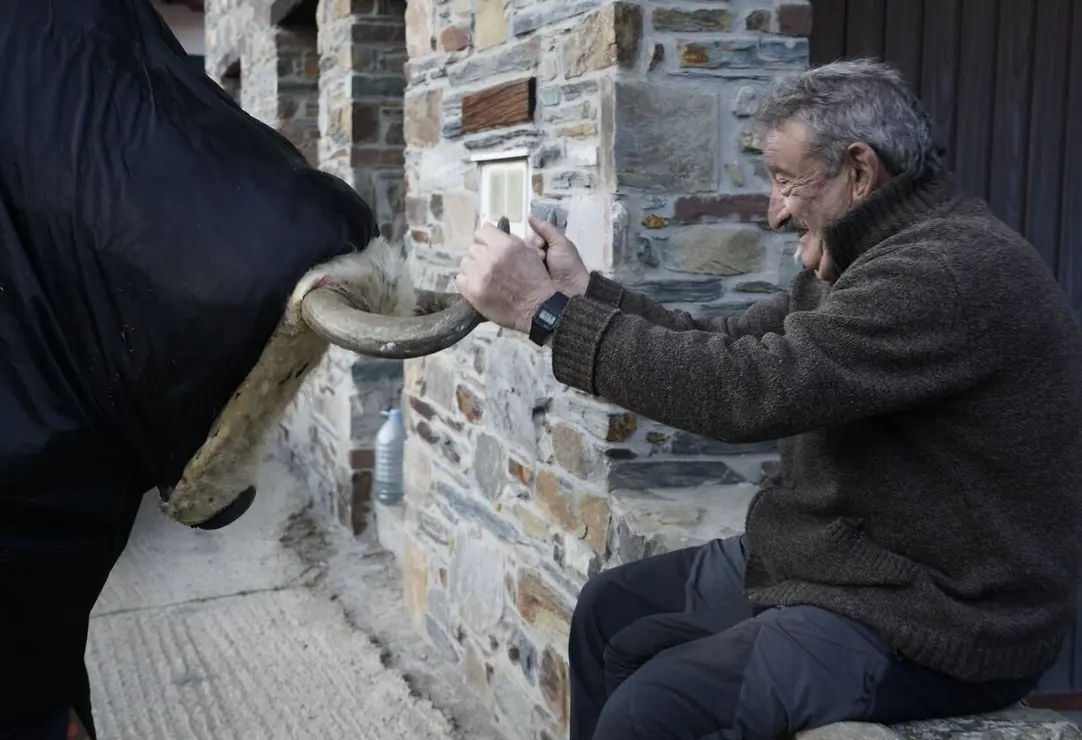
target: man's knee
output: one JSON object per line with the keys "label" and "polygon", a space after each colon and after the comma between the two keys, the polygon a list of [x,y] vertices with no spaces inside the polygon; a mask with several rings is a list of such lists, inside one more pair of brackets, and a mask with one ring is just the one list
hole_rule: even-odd
{"label": "man's knee", "polygon": [[593,615],[612,606],[617,588],[615,584],[614,572],[610,570],[601,572],[589,579],[581,590],[574,607],[572,619],[573,624],[581,625],[585,622],[593,621]]}

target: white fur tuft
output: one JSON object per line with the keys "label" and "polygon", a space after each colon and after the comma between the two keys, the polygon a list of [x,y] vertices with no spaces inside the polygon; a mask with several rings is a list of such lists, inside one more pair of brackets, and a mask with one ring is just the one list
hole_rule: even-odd
{"label": "white fur tuft", "polygon": [[415,292],[410,278],[408,260],[402,247],[377,236],[364,249],[339,256],[308,271],[299,281],[290,298],[287,311],[290,321],[300,321],[300,304],[304,297],[315,288],[326,286],[346,296],[358,309],[376,314],[394,316],[411,316],[416,302]]}

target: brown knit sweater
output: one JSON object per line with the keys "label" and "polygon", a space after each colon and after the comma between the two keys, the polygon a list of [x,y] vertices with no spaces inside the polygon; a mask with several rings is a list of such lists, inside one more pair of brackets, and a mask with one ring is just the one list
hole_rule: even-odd
{"label": "brown knit sweater", "polygon": [[748,512],[746,528],[751,552],[745,584],[750,599],[761,604],[814,604],[843,613],[878,629],[900,654],[966,681],[1029,677],[1053,662],[1074,612],[1082,557],[1082,334],[1051,273],[1030,245],[992,215],[981,201],[960,197],[948,172],[897,178],[830,227],[826,245],[841,276],[830,286],[807,271],[796,277],[788,293],[769,298],[737,318],[703,321],[667,309],[596,274],[586,296],[572,299],[553,338],[553,373],[563,382],[675,427],[731,442],[780,439],[781,472],[764,481]]}

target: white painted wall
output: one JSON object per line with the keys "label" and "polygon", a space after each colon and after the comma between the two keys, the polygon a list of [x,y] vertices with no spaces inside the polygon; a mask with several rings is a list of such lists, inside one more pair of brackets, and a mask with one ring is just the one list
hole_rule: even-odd
{"label": "white painted wall", "polygon": [[153,0],[152,4],[169,26],[184,48],[189,54],[200,55],[205,55],[204,14],[194,12],[185,7],[176,5],[163,5],[156,0]]}

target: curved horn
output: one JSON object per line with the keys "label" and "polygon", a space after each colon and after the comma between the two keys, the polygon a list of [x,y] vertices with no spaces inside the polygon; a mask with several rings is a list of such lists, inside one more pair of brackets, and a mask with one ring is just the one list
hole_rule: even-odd
{"label": "curved horn", "polygon": [[[343,294],[328,287],[318,287],[307,294],[301,301],[301,315],[310,328],[328,342],[364,355],[392,359],[408,359],[432,354],[457,344],[486,319],[458,294],[417,291],[417,316],[407,318],[386,316],[359,311]],[[509,220],[502,216],[496,226],[506,233],[510,232]]]}
{"label": "curved horn", "polygon": [[462,297],[454,305],[432,314],[407,318],[382,316],[361,311],[353,307],[343,295],[327,288],[317,288],[308,294],[301,303],[301,315],[312,330],[331,343],[364,355],[392,359],[408,359],[435,353],[452,346],[472,332],[485,319]]}

